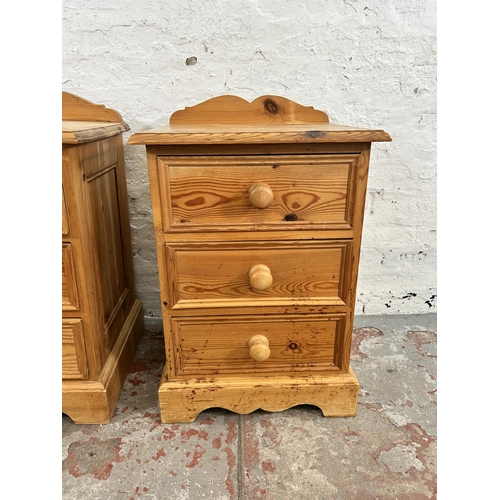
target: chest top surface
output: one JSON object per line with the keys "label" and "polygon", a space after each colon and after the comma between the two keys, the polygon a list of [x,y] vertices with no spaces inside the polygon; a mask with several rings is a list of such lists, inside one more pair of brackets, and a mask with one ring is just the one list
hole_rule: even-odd
{"label": "chest top surface", "polygon": [[109,109],[102,105],[93,103],[82,98],[67,92],[62,92],[62,144],[79,144],[93,141],[117,135],[129,130],[129,126],[123,121],[121,115],[113,109]]}
{"label": "chest top surface", "polygon": [[138,145],[211,144],[294,143],[372,142],[387,142],[392,140],[388,133],[380,129],[368,129],[330,123],[327,114],[312,107],[306,107],[283,97],[266,95],[249,102],[236,96],[220,96],[173,113],[169,125],[150,130],[137,132],[129,138],[128,144]]}

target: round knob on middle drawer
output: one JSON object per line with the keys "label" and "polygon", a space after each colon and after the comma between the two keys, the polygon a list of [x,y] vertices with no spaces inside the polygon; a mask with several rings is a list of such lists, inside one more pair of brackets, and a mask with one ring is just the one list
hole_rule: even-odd
{"label": "round knob on middle drawer", "polygon": [[257,264],[252,267],[249,271],[249,275],[250,283],[253,288],[257,290],[266,290],[271,286],[273,282],[273,278],[270,270],[268,266],[261,264]]}
{"label": "round knob on middle drawer", "polygon": [[253,335],[248,342],[249,350],[249,354],[252,359],[259,362],[266,361],[270,356],[270,351],[268,339],[262,335]]}
{"label": "round knob on middle drawer", "polygon": [[249,198],[251,205],[255,207],[260,209],[264,209],[270,206],[274,199],[274,194],[268,184],[261,182],[257,182],[252,185],[249,190]]}

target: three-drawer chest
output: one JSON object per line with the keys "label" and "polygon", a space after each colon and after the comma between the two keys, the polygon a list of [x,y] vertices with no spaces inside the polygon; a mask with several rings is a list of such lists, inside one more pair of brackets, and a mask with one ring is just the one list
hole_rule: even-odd
{"label": "three-drawer chest", "polygon": [[142,333],[144,317],[142,303],[136,298],[135,291],[122,133],[130,129],[118,112],[64,91],[62,97],[62,411],[78,424],[109,423],[114,410]]}
{"label": "three-drawer chest", "polygon": [[206,408],[221,407],[241,414],[256,410],[279,411],[301,404],[318,405],[326,417],[356,415],[359,384],[350,366],[350,350],[371,142],[392,140],[386,132],[331,124],[326,113],[277,96],[262,96],[250,102],[235,96],[220,96],[173,113],[168,126],[133,134],[127,143],[146,146],[155,232],[166,355],[166,363],[158,392],[162,422],[190,422]]}

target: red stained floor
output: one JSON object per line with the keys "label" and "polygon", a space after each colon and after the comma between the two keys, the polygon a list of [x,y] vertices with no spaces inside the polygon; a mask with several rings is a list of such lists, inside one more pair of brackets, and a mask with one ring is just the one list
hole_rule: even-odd
{"label": "red stained floor", "polygon": [[361,384],[357,416],[353,418],[324,418],[318,407],[300,406],[278,413],[258,411],[248,415],[239,415],[217,408],[203,411],[192,424],[162,424],[157,401],[157,390],[165,359],[162,332],[144,332],[111,422],[106,425],[76,425],[64,414],[62,425],[62,479],[64,500],[101,499],[221,499],[365,500],[419,500],[436,499],[436,315],[409,316],[357,317],[353,334],[352,366]]}

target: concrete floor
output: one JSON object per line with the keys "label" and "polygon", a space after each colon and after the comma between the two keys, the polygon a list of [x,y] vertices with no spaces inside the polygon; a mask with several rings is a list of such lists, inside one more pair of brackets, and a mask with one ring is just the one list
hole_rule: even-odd
{"label": "concrete floor", "polygon": [[161,424],[157,400],[157,390],[165,359],[162,332],[144,332],[110,425],[76,425],[64,414],[62,418],[62,491],[64,500],[152,499],[165,500],[197,499],[228,500],[272,499],[297,500],[419,500],[436,499],[436,314],[413,316],[361,316],[356,318],[351,360],[360,384],[358,412],[354,418],[324,418],[318,407],[300,406],[278,413],[258,411],[248,415],[238,415],[222,409],[205,410],[192,424]]}

